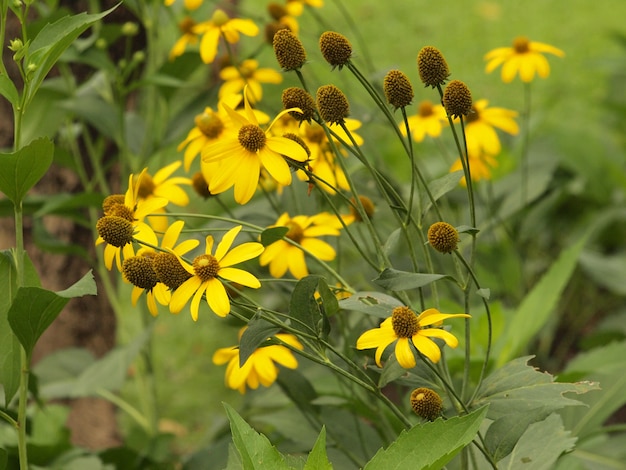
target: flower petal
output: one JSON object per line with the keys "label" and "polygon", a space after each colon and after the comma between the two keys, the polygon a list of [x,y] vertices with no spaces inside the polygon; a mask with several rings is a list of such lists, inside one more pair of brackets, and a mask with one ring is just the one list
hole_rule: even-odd
{"label": "flower petal", "polygon": [[219,270],[218,275],[222,278],[241,285],[252,288],[260,288],[261,284],[259,280],[252,274],[246,271],[240,269],[234,268],[223,268]]}
{"label": "flower petal", "polygon": [[410,369],[416,366],[416,360],[413,352],[409,343],[408,338],[399,338],[395,346],[395,355],[398,362],[404,369]]}
{"label": "flower petal", "polygon": [[218,279],[214,278],[207,281],[206,296],[208,304],[215,314],[221,317],[227,316],[230,311],[230,302],[224,286]]}
{"label": "flower petal", "polygon": [[441,352],[438,346],[435,342],[424,336],[419,334],[422,332],[420,331],[412,337],[412,341],[417,350],[432,361],[433,363],[437,363],[441,357]]}
{"label": "flower petal", "polygon": [[263,252],[264,248],[262,244],[255,242],[246,242],[234,248],[220,259],[219,260],[220,267],[225,268],[254,258],[258,256]]}

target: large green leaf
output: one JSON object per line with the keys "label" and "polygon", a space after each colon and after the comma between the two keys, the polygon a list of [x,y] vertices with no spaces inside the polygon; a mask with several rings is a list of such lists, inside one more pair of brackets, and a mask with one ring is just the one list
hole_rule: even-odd
{"label": "large green leaf", "polygon": [[8,321],[13,331],[24,348],[28,356],[30,356],[38,339],[56,318],[71,298],[86,295],[92,295],[96,293],[96,286],[91,271],[71,287],[61,292],[57,293],[38,287],[22,287],[18,288],[15,298],[8,312]]}
{"label": "large green leaf", "polygon": [[279,332],[279,328],[265,320],[264,320],[260,314],[256,314],[250,321],[240,340],[239,351],[239,356],[240,366],[243,366],[252,353],[263,343],[270,337]]}
{"label": "large green leaf", "polygon": [[431,283],[445,278],[452,279],[450,276],[441,274],[434,274],[416,273],[401,271],[389,268],[386,268],[374,281],[375,283],[388,290],[397,291],[409,290],[423,287]]}
{"label": "large green leaf", "polygon": [[54,151],[54,144],[47,138],[40,138],[30,143],[14,153],[6,154],[0,154],[0,192],[3,193],[17,205],[21,202],[25,195],[41,178],[45,174],[52,162]]}
{"label": "large green leaf", "polygon": [[95,14],[80,13],[76,15],[64,17],[53,23],[47,24],[30,43],[28,55],[25,60],[25,69],[35,67],[31,77],[26,98],[26,105],[32,100],[42,82],[65,50],[85,31],[96,22],[103,18],[117,7],[114,7],[103,12]]}
{"label": "large green leaf", "polygon": [[510,455],[498,463],[498,468],[502,470],[552,470],[556,461],[562,453],[570,451],[574,446],[576,439],[571,437],[569,432],[564,429],[560,416],[553,414],[544,420],[530,425],[526,431],[519,440]]}
{"label": "large green leaf", "polygon": [[363,469],[368,470],[392,470],[396,469],[439,470],[445,466],[451,459],[474,439],[487,413],[487,406],[464,416],[456,417],[447,420],[439,419],[432,422],[416,425],[408,431],[403,431],[396,440],[387,449],[379,450]]}
{"label": "large green leaf", "polygon": [[374,291],[359,291],[347,298],[339,301],[339,307],[344,310],[349,310],[356,311],[381,318],[385,318],[391,316],[392,309],[404,305],[399,300],[392,296]]}
{"label": "large green leaf", "polygon": [[289,312],[291,319],[291,326],[308,334],[312,334],[321,337],[328,333],[328,320],[321,305],[315,297],[315,293],[319,288],[319,284],[324,281],[318,276],[311,275],[300,280],[296,285],[292,293],[290,301]]}
{"label": "large green leaf", "polygon": [[332,470],[333,466],[329,461],[326,452],[326,431],[325,427],[322,427],[318,438],[307,459],[304,470]]}
{"label": "large green leaf", "polygon": [[19,94],[15,85],[11,79],[5,74],[0,74],[0,95],[4,96],[15,108],[18,104],[19,100]]}
{"label": "large green leaf", "polygon": [[264,435],[257,433],[229,404],[223,403],[230,423],[232,438],[235,445],[240,456],[244,469],[249,470],[264,470],[268,469],[279,470],[289,470],[284,458],[276,449]]}
{"label": "large green leaf", "polygon": [[[457,170],[459,171],[452,172],[432,181],[428,185],[431,194],[434,200],[436,201],[444,195],[458,187],[460,181],[463,176],[463,170]],[[424,191],[421,197],[424,205],[422,212],[424,214],[429,210],[432,205],[432,201],[428,197]]]}
{"label": "large green leaf", "polygon": [[498,367],[518,355],[521,351],[548,321],[554,309],[576,266],[579,256],[592,232],[588,232],[575,243],[563,251],[559,257],[526,297],[508,323],[509,327],[505,334],[500,337],[500,352],[496,355]]}
{"label": "large green leaf", "polygon": [[13,397],[19,388],[20,374],[20,344],[10,327],[7,316],[9,310],[16,290],[16,274],[14,265],[12,261],[11,253],[6,250],[0,253],[0,285],[3,287],[5,294],[0,296],[0,384],[4,389],[4,401],[3,406],[6,406]]}

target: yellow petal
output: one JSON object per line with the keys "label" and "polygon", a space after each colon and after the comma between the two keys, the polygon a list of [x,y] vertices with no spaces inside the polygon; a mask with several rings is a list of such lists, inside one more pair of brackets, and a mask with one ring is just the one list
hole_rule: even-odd
{"label": "yellow petal", "polygon": [[248,272],[240,269],[234,268],[223,268],[219,270],[218,275],[222,278],[241,285],[252,288],[261,288],[261,283],[255,276]]}
{"label": "yellow petal", "polygon": [[187,280],[180,286],[176,289],[172,295],[172,298],[170,302],[170,313],[179,313],[189,300],[199,288],[202,282],[198,277],[194,276]]}
{"label": "yellow petal", "polygon": [[416,360],[413,352],[409,343],[408,338],[399,338],[395,346],[395,355],[398,362],[404,369],[410,369],[416,366]]}
{"label": "yellow petal", "polygon": [[440,360],[441,356],[441,352],[439,348],[436,343],[426,337],[419,334],[417,334],[412,337],[412,341],[418,351],[428,358],[434,363],[436,363]]}
{"label": "yellow petal", "polygon": [[454,335],[447,331],[442,329],[434,328],[429,328],[420,330],[419,334],[429,337],[434,337],[438,338],[443,339],[448,346],[455,349],[458,345],[458,339]]}
{"label": "yellow petal", "polygon": [[207,303],[214,313],[221,317],[227,316],[230,311],[230,304],[228,296],[222,283],[218,279],[214,278],[207,281],[206,295]]}
{"label": "yellow petal", "polygon": [[232,346],[234,347],[220,348],[214,353],[212,358],[212,362],[217,365],[221,365],[226,363],[232,359],[232,358],[236,357],[238,362],[239,348],[236,346]]}
{"label": "yellow petal", "polygon": [[256,257],[260,255],[263,252],[264,248],[262,244],[255,242],[248,242],[234,248],[218,261],[220,261],[220,267],[228,267]]}

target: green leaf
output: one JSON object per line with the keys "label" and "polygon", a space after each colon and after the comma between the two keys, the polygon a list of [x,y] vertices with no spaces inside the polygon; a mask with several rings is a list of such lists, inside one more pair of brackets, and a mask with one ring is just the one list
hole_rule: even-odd
{"label": "green leaf", "polygon": [[[436,201],[449,192],[458,187],[460,181],[463,176],[463,171],[461,170],[460,170],[447,174],[429,183],[428,186],[433,199]],[[433,204],[424,192],[421,199],[424,203],[424,207],[421,214],[425,214]]]}
{"label": "green leaf", "polygon": [[527,430],[530,425],[546,418],[551,413],[543,408],[538,410],[519,412],[513,412],[498,419],[490,425],[484,438],[487,449],[495,461],[498,461],[510,454],[518,442],[520,438]]}
{"label": "green leaf", "polygon": [[292,327],[308,334],[313,334],[320,337],[324,335],[326,319],[322,308],[315,297],[315,292],[317,291],[320,280],[319,276],[310,275],[300,280],[296,285],[292,293],[290,301],[289,313],[292,320]]}
{"label": "green leaf", "polygon": [[40,138],[23,147],[16,152],[8,154],[0,154],[0,192],[2,192],[17,205],[20,203],[26,194],[41,178],[45,174],[52,162],[54,151],[54,146],[48,138]]}
{"label": "green leaf", "polygon": [[609,255],[591,252],[583,252],[580,257],[580,262],[582,267],[587,272],[594,282],[616,294],[623,296],[626,295],[626,283],[623,282],[626,277],[626,253],[612,253]]}
{"label": "green leaf", "polygon": [[348,298],[342,299],[338,303],[341,310],[356,311],[381,318],[385,318],[390,316],[393,309],[404,305],[397,299],[389,295],[373,291],[361,291],[355,293]]}
{"label": "green leaf", "polygon": [[10,327],[7,316],[16,290],[16,273],[12,258],[11,253],[3,250],[0,254],[0,284],[4,290],[4,295],[0,295],[0,384],[4,389],[4,402],[3,406],[7,406],[19,388],[20,374],[21,369],[20,364],[20,344]]}
{"label": "green leaf", "polygon": [[379,450],[363,470],[388,470],[401,469],[440,470],[459,452],[474,439],[487,413],[487,406],[464,416],[456,417],[447,420],[439,419],[432,422],[416,425],[408,431],[403,431],[387,449]]}
{"label": "green leaf", "polygon": [[4,74],[0,74],[0,95],[4,96],[15,108],[19,102],[19,94],[13,82],[8,76]]}
{"label": "green leaf", "polygon": [[508,457],[498,463],[498,468],[504,470],[549,470],[553,469],[557,459],[562,454],[571,450],[576,442],[576,438],[570,437],[570,432],[564,429],[560,416],[553,414],[544,420],[530,425]]}
{"label": "green leaf", "polygon": [[332,470],[333,466],[328,459],[326,452],[326,431],[325,426],[323,426],[316,442],[307,459],[304,470]]}
{"label": "green leaf", "polygon": [[385,242],[383,247],[383,251],[386,255],[390,255],[394,251],[398,244],[399,239],[402,232],[401,228],[398,228],[391,233]]}
{"label": "green leaf", "polygon": [[499,419],[512,413],[528,413],[543,410],[547,414],[564,407],[583,405],[580,401],[564,397],[564,393],[572,393],[581,394],[599,388],[598,384],[593,382],[562,383],[554,382],[554,377],[547,373],[542,373],[526,363],[533,357],[528,356],[516,359],[496,370],[484,380],[475,400],[471,406],[478,407],[489,404],[488,418],[494,420]]}
{"label": "green leaf", "polygon": [[258,433],[231,407],[227,403],[223,403],[230,423],[232,438],[235,445],[241,458],[244,470],[264,470],[268,469],[279,470],[289,470],[284,458],[276,449],[264,435]]}
{"label": "green leaf", "polygon": [[524,299],[512,319],[508,322],[509,327],[506,333],[499,338],[502,345],[500,352],[496,354],[498,367],[502,365],[520,353],[523,348],[546,323],[549,319],[576,266],[579,256],[591,233],[588,232],[575,243],[561,253],[559,257]]}
{"label": "green leaf", "polygon": [[57,293],[38,287],[22,287],[18,288],[15,298],[8,312],[8,320],[11,327],[29,357],[38,339],[56,318],[71,298],[86,295],[95,294],[96,290],[93,276],[90,271],[82,279],[66,290]]}
{"label": "green leaf", "polygon": [[239,357],[240,367],[242,367],[250,356],[262,343],[266,342],[268,338],[279,332],[279,328],[265,320],[258,314],[256,314],[250,321],[240,340],[239,353]]}
{"label": "green leaf", "polygon": [[27,105],[35,95],[39,87],[60,56],[77,38],[93,24],[106,16],[118,6],[100,13],[94,14],[81,13],[76,15],[64,17],[57,21],[46,25],[32,41],[30,45],[25,67],[34,66],[35,70],[32,75],[26,98]]}
{"label": "green leaf", "polygon": [[277,241],[282,239],[286,235],[289,230],[289,227],[273,227],[264,230],[261,234],[261,243],[266,247]]}
{"label": "green leaf", "polygon": [[373,280],[375,283],[384,288],[393,291],[401,291],[414,289],[426,286],[431,283],[444,278],[452,279],[450,276],[441,274],[430,274],[416,273],[401,271],[389,268],[386,268],[377,278]]}

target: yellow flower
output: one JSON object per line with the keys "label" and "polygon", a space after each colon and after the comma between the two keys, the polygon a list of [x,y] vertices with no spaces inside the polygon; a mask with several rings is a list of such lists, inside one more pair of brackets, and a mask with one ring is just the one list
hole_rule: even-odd
{"label": "yellow flower", "polygon": [[187,46],[198,44],[198,35],[193,30],[197,23],[190,17],[185,17],[179,22],[178,27],[182,34],[180,38],[176,41],[169,54],[169,60],[172,61],[177,57],[181,56],[186,50]]}
{"label": "yellow flower", "polygon": [[282,82],[282,75],[273,69],[267,68],[259,68],[259,61],[252,59],[246,59],[238,66],[228,66],[222,69],[220,73],[220,78],[225,81],[219,89],[219,97],[220,99],[227,95],[240,93],[248,85],[248,98],[252,104],[262,100],[263,92],[261,83],[266,83],[277,84]]}
{"label": "yellow flower", "polygon": [[221,279],[233,282],[246,287],[259,288],[261,284],[256,277],[246,271],[231,266],[254,258],[263,252],[263,247],[260,243],[252,242],[244,243],[230,250],[232,243],[242,227],[236,226],[227,232],[217,246],[214,255],[212,251],[214,241],[212,236],[207,236],[205,254],[196,257],[191,264],[180,257],[177,253],[172,251],[177,257],[182,265],[192,276],[177,288],[172,295],[170,306],[170,313],[179,313],[191,298],[191,316],[195,322],[198,318],[199,305],[203,294],[205,294],[207,303],[214,313],[222,317],[226,316],[230,311],[230,302],[225,288]]}
{"label": "yellow flower", "polygon": [[517,112],[503,108],[495,107],[488,108],[488,100],[483,99],[473,103],[472,112],[465,117],[466,121],[465,129],[468,151],[470,155],[477,155],[484,153],[491,155],[498,155],[501,150],[501,146],[499,138],[494,128],[497,128],[512,135],[518,134],[519,128],[514,119],[518,114]]}
{"label": "yellow flower", "polygon": [[[492,169],[499,165],[495,156],[482,152],[475,154],[469,153],[469,164],[471,179],[472,181],[489,180],[492,176]],[[458,158],[450,168],[449,172],[451,173],[463,169],[462,162]],[[465,176],[459,181],[462,186],[466,185]]]}
{"label": "yellow flower", "polygon": [[[187,253],[198,246],[199,241],[194,239],[186,240],[177,245],[178,238],[184,226],[184,222],[180,220],[170,225],[165,232],[161,241],[160,248],[163,250],[174,253],[180,257]],[[146,289],[134,284],[131,296],[132,305],[135,306],[142,293],[146,291],[146,300],[150,313],[155,317],[158,313],[157,306],[155,300],[160,304],[165,306],[169,305],[171,298],[171,294],[167,286],[161,282],[157,282],[155,286],[151,289]],[[156,235],[153,231],[151,235],[147,235],[140,241],[146,243],[137,252],[136,256],[143,256],[152,260],[159,256],[159,255],[152,246],[159,246]],[[158,275],[155,271],[155,275],[158,280]]]}
{"label": "yellow flower", "polygon": [[[447,120],[447,115],[444,107],[439,104],[433,104],[430,100],[423,100],[419,105],[417,114],[408,117],[408,122],[412,138],[417,142],[422,142],[426,135],[435,138],[439,136]],[[400,127],[401,133],[406,137],[407,131],[403,122]]]}
{"label": "yellow flower", "polygon": [[286,8],[290,16],[299,16],[302,14],[303,10],[305,4],[315,8],[321,8],[323,5],[323,0],[287,0],[286,4]]}
{"label": "yellow flower", "polygon": [[308,157],[304,148],[294,141],[284,137],[274,136],[270,133],[272,125],[280,116],[291,110],[284,110],[279,114],[265,131],[259,127],[259,122],[251,107],[247,98],[247,87],[244,91],[245,115],[239,114],[226,105],[222,105],[229,115],[234,125],[222,138],[203,149],[202,158],[204,163],[221,162],[220,173],[209,177],[209,189],[212,194],[218,194],[234,186],[234,198],[240,204],[245,204],[251,199],[258,186],[260,172],[263,167],[280,185],[288,185],[292,182],[291,170],[284,157],[300,162],[306,161]]}
{"label": "yellow flower", "polygon": [[220,36],[224,37],[227,42],[231,44],[238,42],[240,33],[249,36],[256,36],[259,31],[258,27],[251,19],[230,18],[222,9],[217,9],[213,14],[211,20],[197,24],[193,29],[194,33],[202,35],[200,46],[200,54],[203,61],[208,64],[213,62],[217,53]]}
{"label": "yellow flower", "polygon": [[339,236],[341,223],[335,215],[326,212],[311,216],[299,215],[292,218],[287,213],[283,213],[272,227],[285,227],[290,228],[285,237],[300,245],[296,246],[284,240],[279,240],[266,247],[264,252],[259,259],[261,266],[269,265],[270,274],[276,278],[280,278],[289,270],[296,279],[301,279],[309,274],[305,259],[305,251],[312,256],[324,261],[329,261],[334,259],[336,255],[334,248],[326,242],[316,238],[325,235]]}
{"label": "yellow flower", "polygon": [[[259,384],[268,387],[274,383],[277,378],[279,370],[275,363],[294,370],[298,364],[291,350],[283,345],[269,345],[257,349],[250,355],[244,364],[240,367],[239,346],[218,349],[213,356],[213,363],[217,365],[228,364],[225,376],[226,385],[230,388],[236,390],[243,394],[246,390],[246,385],[252,389],[257,389]],[[293,334],[276,334],[275,337],[281,341],[302,351],[303,346]],[[239,334],[240,339],[246,328],[242,328]]]}
{"label": "yellow flower", "polygon": [[514,41],[512,47],[503,47],[497,48],[487,53],[483,58],[488,62],[486,66],[486,72],[490,73],[502,64],[501,77],[504,83],[510,83],[518,73],[522,81],[527,83],[532,81],[536,72],[542,78],[548,77],[550,70],[548,61],[543,54],[547,53],[562,57],[565,55],[563,51],[555,47],[544,43],[531,41],[525,37],[517,37]]}
{"label": "yellow flower", "polygon": [[381,368],[381,358],[384,351],[388,346],[395,342],[395,356],[398,362],[403,368],[408,369],[415,367],[416,363],[414,348],[420,353],[430,359],[433,363],[437,363],[441,357],[440,347],[430,338],[440,338],[449,346],[453,348],[458,347],[458,339],[453,335],[444,329],[429,326],[438,325],[444,320],[451,318],[470,318],[468,314],[442,314],[435,308],[428,309],[417,315],[409,307],[401,306],[393,309],[392,316],[384,320],[379,327],[365,332],[357,340],[357,349],[366,349],[377,348],[375,355],[376,364]]}
{"label": "yellow flower", "polygon": [[[117,225],[116,222],[121,222],[125,220],[133,228],[132,239],[139,241],[151,236],[153,230],[146,224],[143,221],[149,214],[154,213],[166,206],[168,201],[164,198],[160,197],[153,197],[149,199],[140,200],[138,194],[141,181],[146,173],[145,168],[136,180],[132,174],[129,177],[129,183],[128,188],[124,196],[123,204],[114,204],[110,214],[107,214],[99,220],[98,226],[102,226],[103,229]],[[134,256],[134,251],[132,247],[131,240],[123,240],[122,243],[113,244],[107,243],[104,249],[104,259],[106,268],[111,270],[114,260],[119,271],[122,271],[122,254],[124,258]],[[96,241],[96,246],[106,242],[99,230],[100,235]],[[107,217],[116,217],[117,219],[107,219]],[[108,223],[110,220],[114,224]]]}
{"label": "yellow flower", "polygon": [[[180,206],[186,206],[189,202],[189,198],[187,194],[179,185],[191,185],[191,179],[184,177],[170,177],[181,166],[181,162],[177,161],[162,168],[155,173],[153,178],[149,173],[144,172],[141,178],[138,182],[138,196],[140,200],[150,200],[156,198],[162,198],[175,205]],[[168,225],[166,217],[162,216],[148,217],[151,226],[158,231],[165,231]],[[165,209],[162,207],[152,212],[157,213],[165,214]]]}

